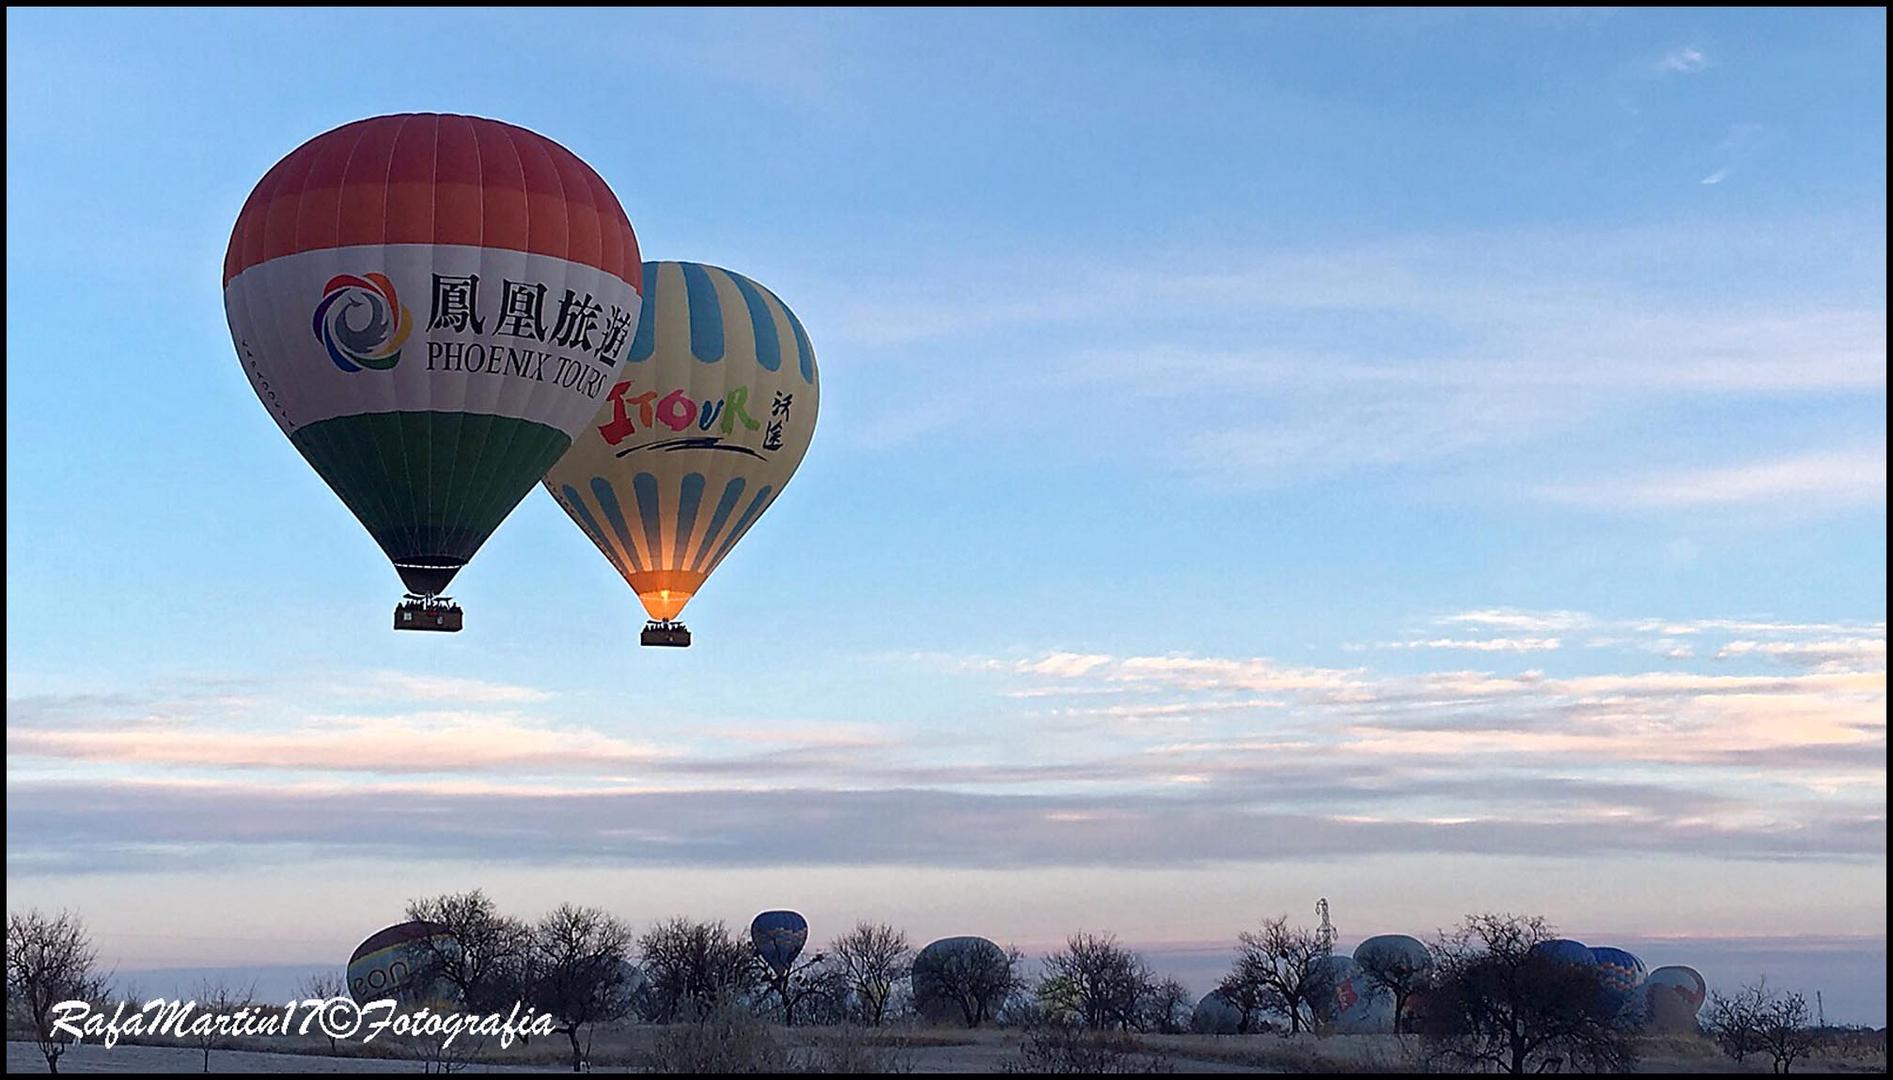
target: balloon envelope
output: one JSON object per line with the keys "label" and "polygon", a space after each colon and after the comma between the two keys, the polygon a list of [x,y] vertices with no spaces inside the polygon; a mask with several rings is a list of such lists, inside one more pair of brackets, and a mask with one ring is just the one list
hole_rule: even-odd
{"label": "balloon envelope", "polygon": [[1588,967],[1592,966],[1597,962],[1592,949],[1579,942],[1569,939],[1551,939],[1532,946],[1531,952],[1548,958],[1554,961]]}
{"label": "balloon envelope", "polygon": [[750,928],[752,942],[758,954],[778,977],[787,972],[806,943],[808,932],[807,924],[803,916],[793,911],[777,910],[764,912],[755,917]]}
{"label": "balloon envelope", "polygon": [[799,320],[771,291],[739,274],[694,262],[644,263],[647,290],[643,316],[625,364],[592,421],[545,477],[546,488],[630,585],[653,620],[675,619],[737,542],[779,495],[807,451],[817,415],[819,385],[813,350]]}
{"label": "balloon envelope", "polygon": [[347,967],[347,981],[350,995],[359,1005],[385,998],[392,998],[404,1005],[418,1005],[451,998],[451,989],[431,981],[423,982],[417,979],[417,970],[426,964],[425,943],[432,939],[443,951],[452,949],[456,943],[444,925],[423,921],[410,921],[388,927],[370,936],[354,950]]}
{"label": "balloon envelope", "polygon": [[1592,950],[1599,974],[1602,999],[1607,1009],[1614,1014],[1623,1014],[1639,997],[1638,991],[1646,977],[1646,968],[1641,960],[1627,951],[1611,947],[1599,947]]}
{"label": "balloon envelope", "polygon": [[1642,987],[1645,1021],[1653,1030],[1671,1033],[1694,1032],[1697,1028],[1696,1018],[1706,998],[1707,992],[1706,983],[1700,973],[1687,966],[1664,966],[1650,972]]}
{"label": "balloon envelope", "polygon": [[956,936],[935,940],[916,953],[911,969],[911,989],[915,1010],[925,1021],[934,1022],[960,1018],[960,1005],[949,996],[939,982],[937,973],[948,967],[975,969],[989,964],[997,966],[1006,962],[1006,951],[989,939],[977,936]]}
{"label": "balloon envelope", "polygon": [[1353,1033],[1392,1030],[1393,998],[1387,990],[1367,979],[1358,964],[1351,957],[1335,955],[1319,960],[1316,972],[1316,993],[1311,1003],[1316,1021]]}
{"label": "balloon envelope", "polygon": [[237,218],[222,272],[226,314],[240,362],[272,419],[379,544],[412,593],[437,595],[585,427],[619,374],[640,315],[643,271],[631,223],[605,183],[569,150],[533,132],[493,120],[457,115],[403,114],[356,121],[315,137],[280,160],[255,187]]}
{"label": "balloon envelope", "polygon": [[1219,991],[1212,991],[1199,1000],[1192,1013],[1191,1022],[1191,1032],[1202,1034],[1235,1034],[1239,1032],[1242,1018],[1240,1009]]}

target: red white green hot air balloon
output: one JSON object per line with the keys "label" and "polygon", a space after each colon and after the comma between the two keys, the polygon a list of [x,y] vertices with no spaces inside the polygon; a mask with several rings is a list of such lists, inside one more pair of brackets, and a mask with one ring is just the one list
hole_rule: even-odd
{"label": "red white green hot air balloon", "polygon": [[285,434],[378,542],[418,603],[397,609],[396,628],[458,629],[459,612],[433,601],[585,426],[619,376],[642,311],[643,272],[634,230],[614,195],[594,171],[561,145],[517,126],[469,116],[405,113],[356,121],[313,138],[281,160],[256,186],[236,219],[223,273],[226,312],[239,358],[259,397]]}
{"label": "red white green hot air balloon", "polygon": [[739,274],[695,262],[652,262],[643,266],[647,290],[643,315],[628,355],[596,416],[544,478],[547,489],[631,586],[653,621],[643,635],[644,644],[687,645],[690,637],[674,620],[723,559],[782,491],[807,451],[816,420],[820,389],[814,354],[802,323],[772,291]]}

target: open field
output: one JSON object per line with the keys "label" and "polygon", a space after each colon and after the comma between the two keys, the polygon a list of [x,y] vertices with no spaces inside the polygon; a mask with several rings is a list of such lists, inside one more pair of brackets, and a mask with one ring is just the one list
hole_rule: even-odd
{"label": "open field", "polygon": [[[893,1071],[923,1073],[994,1072],[1018,1060],[1020,1032],[995,1029],[891,1028],[876,1032],[770,1026],[766,1034],[795,1067],[825,1071]],[[1417,1042],[1391,1036],[1255,1036],[1146,1035],[1135,1037],[1139,1064],[1162,1063],[1180,1072],[1400,1072],[1421,1069]],[[407,1046],[381,1040],[366,1046],[345,1044],[332,1054],[325,1039],[246,1040],[240,1049],[213,1049],[209,1060],[211,1072],[415,1072],[424,1068],[423,1056]],[[201,1072],[202,1052],[191,1046],[120,1044],[112,1049],[87,1044],[70,1049],[60,1062],[61,1072]],[[1765,1059],[1732,1062],[1704,1039],[1654,1038],[1642,1040],[1640,1072],[1769,1073]],[[594,1071],[640,1071],[649,1066],[656,1043],[683,1028],[620,1024],[593,1036],[591,1054]],[[477,1072],[567,1071],[568,1047],[562,1036],[505,1049],[483,1047],[455,1069]],[[1885,1072],[1885,1036],[1860,1035],[1804,1064],[1797,1063],[1796,1072]],[[8,1042],[8,1072],[43,1071],[43,1060],[30,1042]]]}

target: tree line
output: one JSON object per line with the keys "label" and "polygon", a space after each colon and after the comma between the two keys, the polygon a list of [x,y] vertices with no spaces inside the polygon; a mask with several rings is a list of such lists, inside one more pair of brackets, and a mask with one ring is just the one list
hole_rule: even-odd
{"label": "tree line", "polygon": [[[949,939],[918,951],[899,928],[864,920],[786,971],[771,971],[748,940],[721,920],[663,918],[641,932],[603,909],[563,903],[533,922],[509,915],[477,889],[417,899],[406,905],[407,919],[440,925],[442,933],[407,944],[410,983],[466,1012],[506,1014],[516,1003],[555,1018],[575,1071],[586,1067],[590,1034],[598,1025],[632,1020],[667,1025],[709,1022],[735,1008],[788,1024],[880,1026],[896,1020],[1021,1027],[1090,1035],[1203,1031],[1202,1009],[1179,981],[1158,976],[1144,957],[1107,933],[1075,932],[1029,976],[1022,951],[980,938]],[[1550,960],[1537,946],[1556,937],[1542,917],[1477,913],[1437,937],[1425,967],[1365,957],[1357,961],[1369,986],[1392,996],[1398,1030],[1415,1036],[1430,1067],[1477,1071],[1624,1071],[1636,1063],[1635,1041],[1589,969]],[[1210,995],[1228,1007],[1239,1033],[1296,1033],[1324,1022],[1331,945],[1319,932],[1279,916],[1239,935],[1232,966]],[[53,1072],[66,1044],[50,1031],[51,1007],[64,1000],[105,1001],[108,981],[82,921],[75,914],[31,911],[8,918],[6,951],[9,1024],[32,1029]],[[1805,999],[1757,985],[1732,995],[1712,994],[1705,1017],[1708,1031],[1735,1060],[1763,1053],[1784,1073],[1816,1046]],[[331,996],[342,984],[326,972],[304,983],[310,996]]]}

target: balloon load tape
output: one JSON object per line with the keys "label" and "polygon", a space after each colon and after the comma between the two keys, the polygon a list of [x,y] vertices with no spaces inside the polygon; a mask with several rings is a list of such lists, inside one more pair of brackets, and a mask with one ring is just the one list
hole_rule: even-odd
{"label": "balloon load tape", "polygon": [[463,629],[464,619],[463,610],[448,597],[419,597],[411,595],[397,606],[394,613],[394,630],[421,630],[443,632],[456,632]]}
{"label": "balloon load tape", "polygon": [[688,647],[691,643],[691,633],[682,622],[653,620],[647,623],[641,634],[641,645],[648,646]]}

